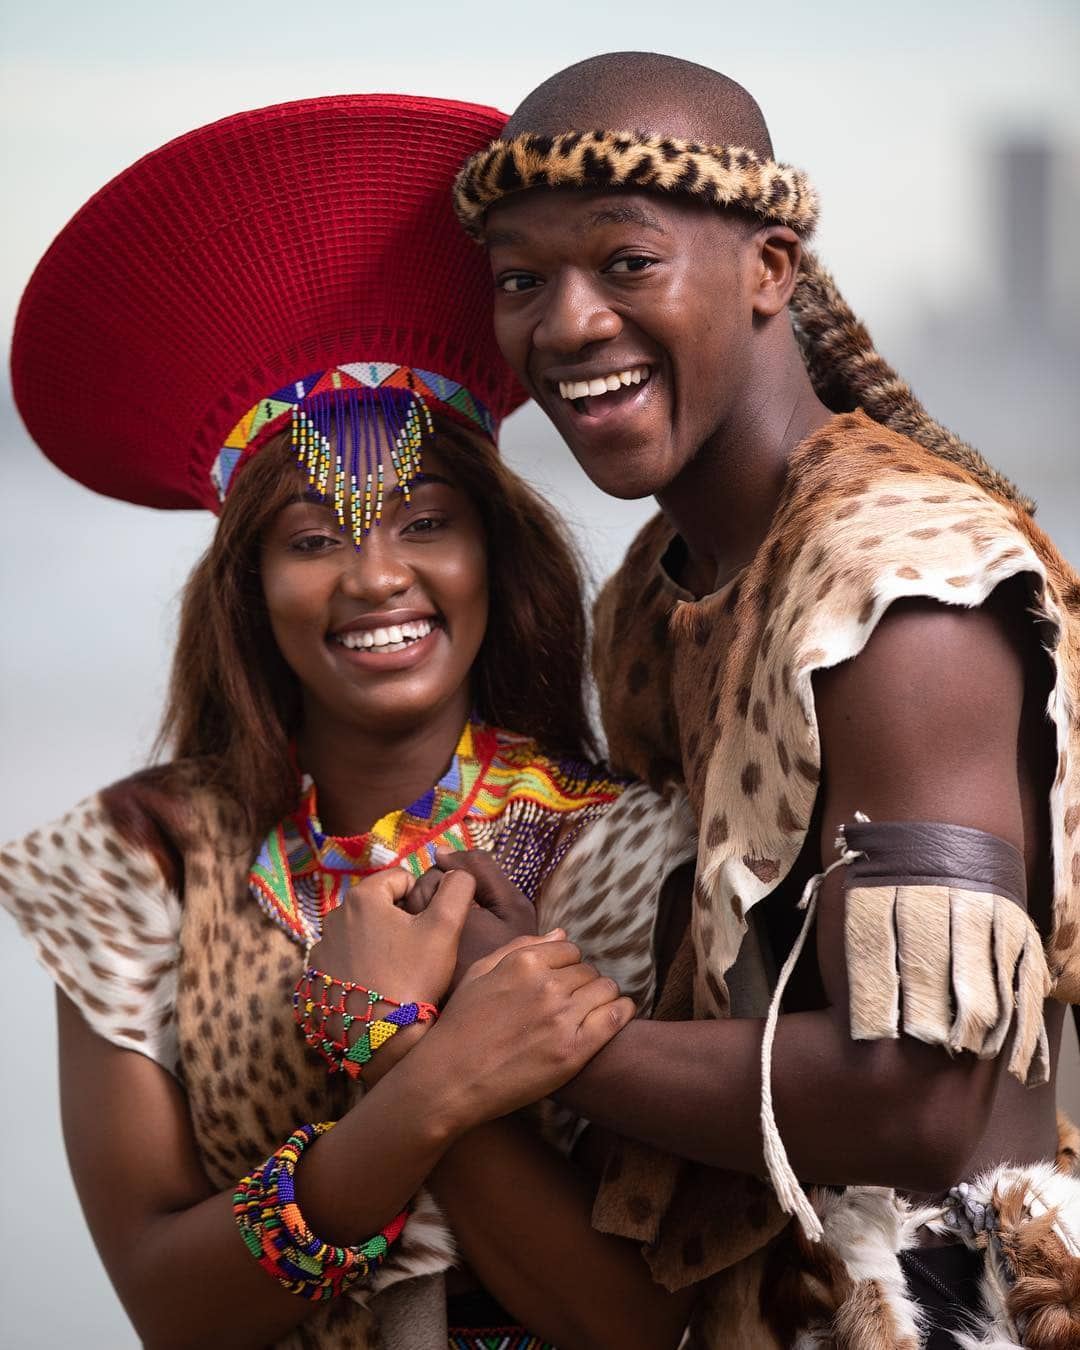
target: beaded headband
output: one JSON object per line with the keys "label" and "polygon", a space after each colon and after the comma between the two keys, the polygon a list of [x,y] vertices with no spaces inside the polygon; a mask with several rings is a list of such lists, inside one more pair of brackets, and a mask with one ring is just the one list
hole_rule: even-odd
{"label": "beaded headband", "polygon": [[454,207],[464,229],[475,238],[482,237],[484,212],[495,202],[511,193],[537,186],[658,191],[690,195],[712,205],[738,207],[770,221],[789,226],[805,237],[812,233],[817,219],[817,195],[805,173],[740,147],[714,146],[668,137],[604,131],[572,132],[554,136],[531,133],[494,141],[467,159],[454,184]]}
{"label": "beaded headband", "polygon": [[358,362],[336,366],[295,381],[260,400],[234,426],[213,463],[210,477],[220,500],[224,500],[240,466],[289,422],[292,447],[313,491],[332,502],[340,529],[349,533],[356,547],[381,519],[384,495],[384,446],[389,456],[406,503],[412,486],[420,473],[423,444],[434,434],[432,411],[442,412],[494,439],[494,417],[462,384],[432,372],[386,362]]}

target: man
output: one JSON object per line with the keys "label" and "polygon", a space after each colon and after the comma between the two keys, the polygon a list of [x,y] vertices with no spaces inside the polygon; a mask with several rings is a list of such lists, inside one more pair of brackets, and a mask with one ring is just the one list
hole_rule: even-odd
{"label": "man", "polygon": [[[496,328],[502,350],[597,486],[621,498],[656,496],[662,513],[643,530],[597,604],[595,660],[613,760],[655,783],[684,780],[702,833],[688,939],[672,966],[656,1020],[632,1024],[580,1075],[565,1099],[591,1120],[643,1143],[615,1156],[596,1219],[646,1243],[654,1274],[672,1287],[716,1275],[717,1292],[696,1333],[714,1344],[825,1344],[894,1347],[950,1345],[968,1319],[1003,1344],[1080,1345],[1080,1185],[1055,1172],[1054,1068],[1065,1002],[1080,1001],[1080,582],[1035,526],[1016,490],[928,417],[887,367],[804,246],[817,206],[805,176],[774,162],[768,131],[754,99],[725,76],[674,58],[626,52],[594,58],[553,76],[523,102],[498,142],[465,165],[456,188],[459,218],[486,245],[496,283]],[[766,978],[772,1004],[728,992],[732,968]],[[794,1225],[756,1256],[782,1224],[751,1178],[765,1171]],[[816,907],[816,945],[798,957]]]}

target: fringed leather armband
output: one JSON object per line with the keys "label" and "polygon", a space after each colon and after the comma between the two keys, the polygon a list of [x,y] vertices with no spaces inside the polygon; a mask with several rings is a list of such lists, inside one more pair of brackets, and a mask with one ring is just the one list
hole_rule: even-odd
{"label": "fringed leather armband", "polygon": [[843,833],[854,858],[846,874],[845,942],[852,1037],[857,1040],[896,1038],[902,1033],[955,1052],[969,1051],[984,1059],[997,1055],[1015,1026],[1008,1071],[1028,1086],[1047,1081],[1049,1062],[1042,1007],[1052,985],[1040,935],[1025,909],[1026,886],[1023,859],[1013,846],[981,830],[937,823],[868,823],[849,824]]}

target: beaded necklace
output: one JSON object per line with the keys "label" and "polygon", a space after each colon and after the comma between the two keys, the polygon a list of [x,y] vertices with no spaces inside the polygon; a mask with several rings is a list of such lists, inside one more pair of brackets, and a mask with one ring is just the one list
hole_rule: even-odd
{"label": "beaded necklace", "polygon": [[471,720],[465,725],[449,767],[441,779],[409,807],[389,812],[365,833],[345,838],[326,834],[319,819],[315,784],[305,776],[298,808],[275,827],[265,839],[249,872],[249,890],[264,912],[291,937],[307,949],[320,939],[324,917],[341,903],[347,888],[360,878],[397,865],[417,877],[432,868],[438,848],[491,850],[512,881],[531,899],[583,827],[609,808],[620,796],[626,783],[585,762],[545,756],[534,741]]}

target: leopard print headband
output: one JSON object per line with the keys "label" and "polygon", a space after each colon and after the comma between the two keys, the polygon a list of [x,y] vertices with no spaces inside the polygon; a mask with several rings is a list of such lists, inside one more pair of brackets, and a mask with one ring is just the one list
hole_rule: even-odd
{"label": "leopard print headband", "polygon": [[[600,131],[574,132],[553,136],[530,133],[496,141],[467,159],[454,184],[454,208],[466,232],[481,242],[486,209],[505,196],[533,187],[640,190],[689,196],[714,206],[739,208],[770,222],[789,226],[805,240],[812,234],[818,217],[818,196],[805,173],[742,148],[704,145],[675,138]],[[795,330],[814,388],[827,407],[840,412],[861,406],[872,419],[908,436],[943,459],[959,465],[991,491],[1031,513],[1035,505],[969,445],[934,419],[887,361],[877,351],[869,333],[848,306],[832,278],[810,251],[804,248],[798,282],[790,304]]]}
{"label": "leopard print headband", "polygon": [[494,142],[468,159],[459,174],[454,187],[454,206],[464,229],[475,238],[482,237],[484,213],[493,203],[514,192],[537,186],[658,191],[692,196],[711,205],[738,208],[775,223],[789,226],[805,237],[811,235],[817,219],[817,194],[804,173],[740,147],[711,146],[669,137],[598,131],[583,133],[574,131],[555,136],[528,134]]}

